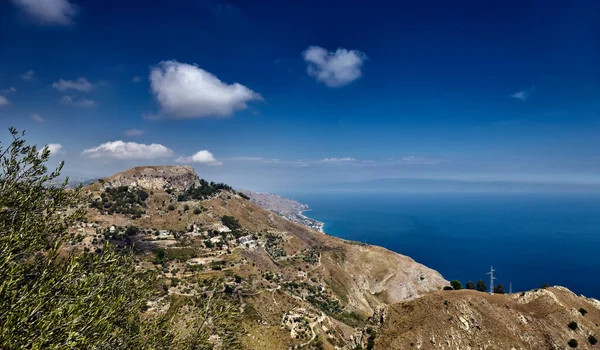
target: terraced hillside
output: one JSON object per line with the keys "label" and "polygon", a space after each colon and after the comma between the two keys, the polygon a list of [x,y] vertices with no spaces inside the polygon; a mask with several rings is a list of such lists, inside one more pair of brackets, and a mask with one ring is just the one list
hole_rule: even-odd
{"label": "terraced hillside", "polygon": [[150,312],[170,312],[180,300],[206,294],[211,281],[219,281],[221,292],[232,296],[239,301],[242,330],[241,346],[247,348],[280,349],[298,346],[325,348],[353,348],[366,345],[373,328],[379,326],[379,315],[388,304],[410,299],[439,290],[448,283],[440,274],[406,257],[382,248],[343,240],[312,230],[259,207],[224,184],[211,183],[198,178],[191,167],[167,166],[163,167],[137,167],[102,180],[84,188],[91,198],[86,222],[73,229],[85,237],[76,248],[96,250],[107,240],[122,246],[134,246],[139,257],[139,267],[158,271],[164,287],[162,296],[151,302]]}

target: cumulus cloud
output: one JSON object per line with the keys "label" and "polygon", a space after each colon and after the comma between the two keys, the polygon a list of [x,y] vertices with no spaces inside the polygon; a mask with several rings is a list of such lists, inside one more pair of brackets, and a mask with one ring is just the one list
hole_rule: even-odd
{"label": "cumulus cloud", "polygon": [[340,48],[333,52],[329,52],[325,49],[317,46],[312,46],[302,53],[304,59],[308,64],[307,70],[308,74],[329,87],[341,87],[346,85],[357,79],[362,75],[361,68],[364,62],[368,58],[365,54],[357,50],[349,50]]}
{"label": "cumulus cloud", "polygon": [[86,92],[91,91],[95,86],[89,82],[86,78],[79,78],[75,81],[71,80],[67,80],[61,79],[58,81],[53,83],[52,86],[59,91],[64,92],[70,89],[82,92]]}
{"label": "cumulus cloud", "polygon": [[5,97],[0,95],[0,107],[7,105],[10,103],[8,99]]}
{"label": "cumulus cloud", "polygon": [[70,2],[70,0],[13,0],[11,1],[26,14],[41,24],[48,25],[69,25],[73,23],[72,17],[76,16],[77,10],[75,5]]}
{"label": "cumulus cloud", "polygon": [[12,87],[10,87],[6,89],[0,90],[0,94],[3,94],[15,92],[17,91],[16,88],[15,88],[11,86]]}
{"label": "cumulus cloud", "polygon": [[71,105],[79,107],[92,107],[96,104],[94,100],[82,98],[75,98],[71,96],[67,95],[65,95],[60,99],[60,103],[66,105]]}
{"label": "cumulus cloud", "polygon": [[82,153],[82,155],[92,158],[110,158],[122,160],[147,159],[156,159],[169,157],[173,155],[173,151],[170,149],[160,144],[143,144],[132,142],[125,142],[118,140],[119,141],[107,142],[93,148],[85,149]]}
{"label": "cumulus cloud", "polygon": [[30,70],[25,73],[21,75],[21,78],[26,81],[29,81],[33,79],[35,74],[33,70]]}
{"label": "cumulus cloud", "polygon": [[61,144],[55,143],[51,143],[47,145],[47,146],[50,151],[50,155],[54,155],[59,153],[62,149],[63,148]]}
{"label": "cumulus cloud", "polygon": [[142,78],[140,76],[136,76],[132,78],[132,82],[136,83],[141,82]]}
{"label": "cumulus cloud", "polygon": [[32,115],[31,113],[31,118],[35,121],[39,123],[43,123],[44,121],[44,120],[39,114],[35,113],[33,113]]}
{"label": "cumulus cloud", "polygon": [[246,109],[248,102],[255,100],[263,100],[259,94],[238,83],[228,84],[223,82],[212,74],[194,65],[182,63],[175,61],[163,61],[151,69],[149,78],[152,93],[164,112],[174,117],[183,118],[226,117],[232,115],[237,111]]}
{"label": "cumulus cloud", "polygon": [[144,132],[143,130],[135,129],[128,129],[130,130],[126,130],[125,133],[126,136],[136,137],[137,136],[141,136]]}
{"label": "cumulus cloud", "polygon": [[222,165],[223,163],[217,160],[212,153],[206,150],[202,150],[189,157],[180,157],[176,159],[177,162],[184,163],[196,163],[215,166]]}

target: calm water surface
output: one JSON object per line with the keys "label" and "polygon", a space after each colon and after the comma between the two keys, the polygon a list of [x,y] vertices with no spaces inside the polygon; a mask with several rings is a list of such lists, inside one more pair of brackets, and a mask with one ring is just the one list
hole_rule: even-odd
{"label": "calm water surface", "polygon": [[579,294],[600,298],[600,196],[590,195],[532,194],[403,194],[337,193],[302,194],[291,193],[286,195],[308,205],[314,210],[305,214],[325,223],[325,232],[335,236],[382,246],[408,256],[440,272],[447,280],[458,279],[464,284],[469,280],[488,279],[486,273],[492,264],[496,270],[497,282],[504,284],[507,291],[510,281],[515,291],[537,288],[546,283],[565,286]]}

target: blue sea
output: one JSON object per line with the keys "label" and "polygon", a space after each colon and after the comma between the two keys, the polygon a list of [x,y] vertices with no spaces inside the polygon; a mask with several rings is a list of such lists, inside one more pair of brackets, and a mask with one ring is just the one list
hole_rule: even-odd
{"label": "blue sea", "polygon": [[600,298],[600,196],[575,194],[384,194],[362,193],[321,193],[317,194],[287,194],[292,198],[309,205],[312,209],[306,215],[325,223],[324,231],[334,236],[381,246],[411,257],[417,261],[440,272],[447,280],[458,279],[464,284],[468,281],[482,279],[489,285],[488,271],[493,264],[498,284],[503,284],[507,292],[512,281],[513,292],[538,288],[543,284],[566,286],[577,294]]}

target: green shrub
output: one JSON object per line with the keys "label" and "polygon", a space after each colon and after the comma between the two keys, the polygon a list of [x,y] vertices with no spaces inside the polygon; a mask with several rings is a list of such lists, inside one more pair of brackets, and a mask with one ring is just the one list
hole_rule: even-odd
{"label": "green shrub", "polygon": [[485,292],[487,290],[487,286],[483,280],[478,280],[476,287],[476,290],[481,292]]}
{"label": "green shrub", "polygon": [[194,248],[166,248],[160,248],[154,251],[155,257],[157,262],[161,263],[165,263],[174,260],[181,262],[184,262],[197,256]]}
{"label": "green shrub", "polygon": [[237,231],[242,228],[239,222],[235,217],[231,216],[223,215],[225,216],[222,216],[221,220],[223,224],[233,231]]}
{"label": "green shrub", "polygon": [[460,290],[462,289],[462,285],[460,281],[456,280],[452,280],[450,283],[453,289],[456,290]]}
{"label": "green shrub", "polygon": [[594,335],[590,335],[588,338],[589,343],[592,345],[594,345],[598,343],[598,341]]}
{"label": "green shrub", "polygon": [[177,199],[178,201],[201,200],[207,199],[220,192],[224,190],[232,190],[231,187],[223,183],[218,183],[210,182],[210,183],[203,179],[199,179],[200,185],[199,187],[193,186],[189,188],[184,192],[178,195]]}
{"label": "green shrub", "polygon": [[589,312],[585,309],[583,308],[580,308],[579,311],[583,317],[584,316]]}
{"label": "green shrub", "polygon": [[572,330],[576,331],[578,329],[578,325],[577,322],[573,321],[571,321],[568,325],[568,327]]}
{"label": "green shrub", "polygon": [[578,347],[578,343],[577,340],[573,339],[570,339],[568,343],[568,345],[572,348],[576,348]]}
{"label": "green shrub", "polygon": [[238,191],[239,196],[243,198],[243,199],[250,200],[250,197],[249,197],[243,193],[239,192]]}

